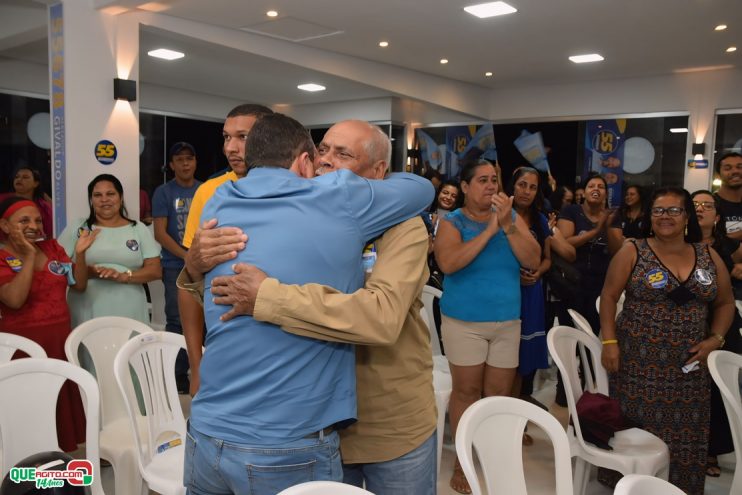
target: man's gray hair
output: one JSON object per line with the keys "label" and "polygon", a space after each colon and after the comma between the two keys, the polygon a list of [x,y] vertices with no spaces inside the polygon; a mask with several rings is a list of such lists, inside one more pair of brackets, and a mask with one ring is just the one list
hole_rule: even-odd
{"label": "man's gray hair", "polygon": [[391,168],[391,161],[392,151],[391,142],[389,138],[382,130],[379,126],[372,124],[368,124],[372,130],[372,139],[366,144],[365,148],[370,162],[374,163],[383,159],[387,164],[387,168]]}

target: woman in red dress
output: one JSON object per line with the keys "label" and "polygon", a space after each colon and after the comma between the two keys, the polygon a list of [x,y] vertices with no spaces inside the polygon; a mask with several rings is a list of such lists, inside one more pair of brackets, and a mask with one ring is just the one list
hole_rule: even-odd
{"label": "woman in red dress", "polygon": [[[87,266],[85,262],[85,252],[95,239],[97,231],[82,233],[75,247],[77,263],[73,265],[63,248],[54,239],[40,240],[44,238],[42,216],[36,204],[32,201],[19,197],[13,197],[0,202],[0,315],[0,332],[16,334],[30,339],[42,346],[50,358],[65,360],[64,343],[71,330],[70,317],[65,294],[69,285],[76,290],[84,290],[87,284]],[[60,391],[57,406],[57,429],[59,447],[65,451],[75,450],[78,444],[84,441],[85,425],[83,409],[77,388],[67,381]]]}

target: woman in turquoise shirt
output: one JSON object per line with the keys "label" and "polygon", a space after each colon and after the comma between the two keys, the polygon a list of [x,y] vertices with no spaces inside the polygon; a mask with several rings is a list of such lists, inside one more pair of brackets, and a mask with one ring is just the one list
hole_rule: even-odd
{"label": "woman in turquoise shirt", "polygon": [[[465,197],[464,206],[447,215],[440,224],[434,247],[437,263],[445,275],[441,302],[443,340],[452,375],[453,387],[449,408],[451,430],[455,434],[459,419],[467,407],[483,397],[510,394],[518,362],[520,335],[520,268],[537,269],[540,262],[540,248],[524,221],[512,209],[513,198],[501,193],[495,166],[485,159],[464,164],[461,176],[461,186]],[[459,493],[472,493],[457,459],[450,484]]]}
{"label": "woman in turquoise shirt", "polygon": [[58,240],[70,257],[74,254],[74,246],[81,232],[85,230],[100,230],[95,244],[87,251],[86,260],[89,267],[89,279],[87,291],[79,293],[69,292],[68,299],[73,327],[93,318],[103,316],[123,316],[149,323],[146,295],[142,284],[161,278],[160,248],[147,227],[141,223],[128,218],[123,199],[123,188],[120,181],[113,175],[101,174],[92,180],[88,186],[90,214],[86,219],[79,219],[68,224]]}

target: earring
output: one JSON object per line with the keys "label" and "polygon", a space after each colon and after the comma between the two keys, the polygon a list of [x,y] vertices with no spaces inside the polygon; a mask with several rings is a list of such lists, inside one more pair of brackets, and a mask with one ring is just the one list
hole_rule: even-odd
{"label": "earring", "polygon": [[685,234],[687,237],[688,233],[688,227],[686,223],[685,228]]}

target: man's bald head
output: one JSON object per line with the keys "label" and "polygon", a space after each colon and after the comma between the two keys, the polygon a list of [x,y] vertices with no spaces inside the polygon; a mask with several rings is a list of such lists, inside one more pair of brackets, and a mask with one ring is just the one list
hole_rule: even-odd
{"label": "man's bald head", "polygon": [[318,173],[323,173],[337,169],[345,168],[351,170],[358,175],[369,178],[383,178],[389,165],[391,157],[391,144],[389,139],[379,127],[360,120],[345,120],[337,123],[328,130],[318,148],[319,164]]}

